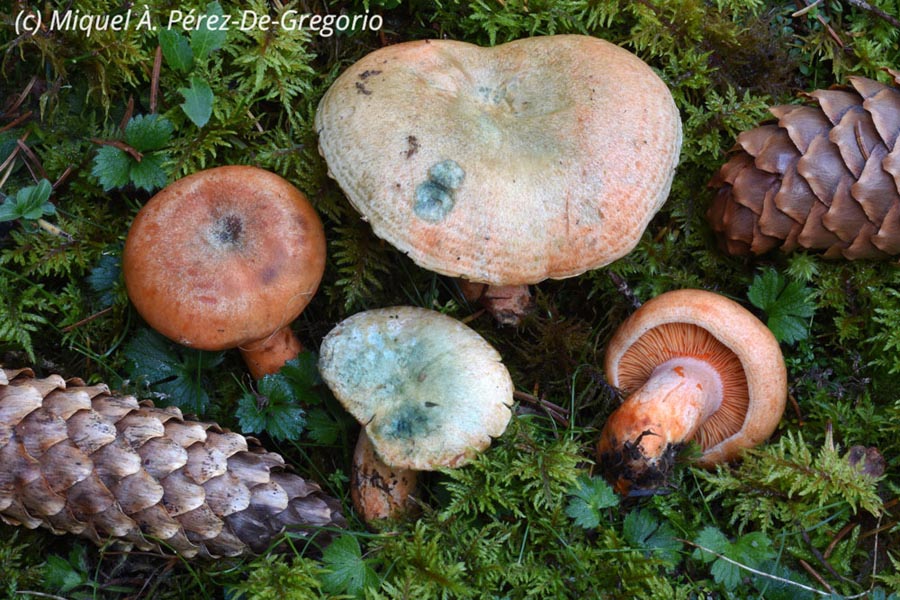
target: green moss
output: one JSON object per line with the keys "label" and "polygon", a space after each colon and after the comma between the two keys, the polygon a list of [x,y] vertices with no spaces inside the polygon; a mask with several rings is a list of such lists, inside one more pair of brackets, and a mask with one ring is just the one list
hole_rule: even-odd
{"label": "green moss", "polygon": [[[769,104],[796,101],[795,92],[837,84],[853,73],[888,80],[882,68],[900,65],[900,29],[859,3],[826,1],[799,15],[794,3],[684,0],[438,0],[322,0],[282,5],[220,1],[226,12],[247,9],[277,17],[291,8],[334,14],[379,14],[385,25],[380,32],[359,30],[323,37],[308,31],[230,29],[221,46],[183,70],[163,59],[158,80],[152,74],[159,36],[157,31],[15,33],[15,12],[0,12],[0,164],[21,144],[25,146],[0,174],[0,193],[12,195],[43,177],[56,184],[51,197],[60,234],[15,221],[0,228],[0,350],[7,365],[35,364],[39,370],[126,386],[126,346],[143,325],[126,300],[117,263],[129,222],[151,194],[130,185],[105,190],[90,170],[101,141],[124,140],[123,123],[135,115],[163,114],[174,125],[162,169],[169,180],[208,166],[250,163],[279,172],[308,194],[325,222],[329,253],[326,275],[315,299],[294,326],[313,349],[336,322],[361,309],[415,303],[464,319],[500,350],[520,391],[527,392],[520,418],[494,448],[465,469],[424,478],[424,517],[384,534],[368,534],[347,508],[366,560],[380,578],[371,598],[491,597],[604,597],[758,596],[766,581],[746,575],[730,590],[688,545],[665,560],[641,547],[624,523],[634,511],[694,542],[706,526],[718,528],[732,549],[749,533],[762,532],[779,557],[763,569],[804,585],[819,586],[799,560],[841,593],[859,594],[877,585],[900,593],[892,557],[879,554],[876,565],[866,559],[875,549],[900,546],[896,524],[900,446],[900,275],[894,263],[836,263],[812,254],[733,259],[720,252],[706,223],[707,183],[740,133],[767,118]],[[517,329],[499,328],[464,299],[456,282],[423,270],[375,236],[328,177],[313,125],[317,101],[343,68],[382,44],[432,37],[495,45],[525,36],[573,32],[601,37],[634,51],[658,72],[671,89],[684,121],[684,149],[669,199],[632,253],[603,270],[535,287],[537,310]],[[679,286],[714,289],[750,306],[748,291],[755,275],[768,269],[809,289],[816,309],[805,339],[785,348],[792,401],[772,445],[740,466],[705,476],[681,465],[669,493],[608,509],[597,528],[581,529],[564,513],[572,484],[590,470],[596,432],[619,400],[603,379],[603,351],[612,332],[637,303]],[[158,558],[126,553],[99,557],[86,572],[109,598],[121,573],[137,569],[157,598],[219,597],[228,589],[263,599],[294,591],[327,597],[316,557],[222,564],[220,569],[178,565],[169,570]],[[280,447],[294,468],[325,483],[333,494],[345,500],[355,426],[329,398],[323,405],[340,429],[332,445],[305,439]],[[836,448],[873,447],[886,457],[886,473],[874,496],[848,486],[842,452],[824,456],[831,430]],[[8,534],[0,547],[0,585],[50,593],[36,574],[43,557]],[[243,366],[230,352],[210,380],[210,414],[231,427]],[[214,97],[209,123],[197,128],[180,107],[190,76],[207,81]],[[205,11],[209,0],[152,0],[146,3],[157,24],[171,9]],[[428,196],[450,195],[459,178],[442,171],[429,174]],[[112,0],[77,1],[84,14],[117,13],[123,4]],[[72,540],[29,531],[28,540],[42,540],[68,556]],[[547,418],[541,399],[570,411],[570,428]],[[873,0],[871,6],[896,14],[896,1]],[[820,487],[831,477],[842,483],[842,490]]]}

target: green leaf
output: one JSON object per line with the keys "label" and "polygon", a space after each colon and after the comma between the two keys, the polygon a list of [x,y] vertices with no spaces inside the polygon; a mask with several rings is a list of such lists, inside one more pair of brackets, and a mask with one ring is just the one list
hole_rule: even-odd
{"label": "green leaf", "polygon": [[746,534],[737,539],[727,553],[728,556],[750,567],[756,568],[762,563],[776,556],[776,552],[773,550],[771,540],[762,532],[757,531]]}
{"label": "green leaf", "polygon": [[172,123],[167,119],[155,114],[149,115],[137,115],[131,118],[125,128],[125,142],[142,153],[162,149],[170,140],[174,129]]}
{"label": "green leaf", "polygon": [[783,278],[774,269],[770,269],[759,275],[755,276],[747,294],[752,304],[765,311],[777,303],[778,297],[784,284]]}
{"label": "green leaf", "polygon": [[623,524],[623,534],[632,546],[649,551],[660,559],[673,564],[678,562],[682,543],[675,539],[675,531],[668,523],[657,520],[649,510],[637,509],[628,513]]}
{"label": "green leaf", "polygon": [[202,381],[202,373],[219,365],[224,357],[224,352],[206,352],[183,347],[149,329],[141,329],[132,339],[125,349],[125,356],[130,360],[129,369],[131,377],[139,383],[149,387],[154,394],[154,399],[166,404],[174,405],[188,412],[199,415],[205,411],[209,403],[209,398]]}
{"label": "green leaf", "polygon": [[742,570],[738,565],[720,558],[718,558],[711,567],[710,572],[716,582],[721,584],[729,591],[734,591],[741,582],[742,574]]}
{"label": "green leaf", "polygon": [[49,555],[44,567],[44,574],[45,582],[49,588],[62,593],[67,593],[84,584],[83,576],[72,568],[72,566],[62,557],[55,555]]}
{"label": "green leaf", "polygon": [[324,445],[330,445],[336,442],[342,429],[341,425],[323,409],[319,408],[315,408],[310,410],[307,416],[307,428],[309,437],[313,440]]}
{"label": "green leaf", "polygon": [[15,196],[8,196],[0,206],[0,221],[11,221],[20,219],[32,221],[39,219],[46,215],[51,215],[55,213],[55,206],[48,201],[53,188],[47,179],[43,179],[35,185],[20,189]]}
{"label": "green leaf", "polygon": [[150,154],[144,154],[141,162],[132,161],[129,173],[130,178],[135,187],[143,189],[149,192],[165,186],[168,180],[167,174],[163,167],[163,165],[167,154],[160,152]]}
{"label": "green leaf", "polygon": [[[745,571],[741,566],[757,569],[763,562],[775,557],[776,553],[772,548],[771,542],[763,532],[753,532],[740,537],[732,544],[725,535],[715,527],[708,526],[700,532],[694,542],[705,549],[698,548],[692,556],[700,559],[707,563],[712,562],[711,572],[716,582],[721,583],[727,590],[732,591],[741,583]],[[708,550],[720,555],[711,554]]]}
{"label": "green leaf", "polygon": [[568,493],[571,497],[566,509],[566,514],[574,519],[576,525],[587,529],[597,528],[601,521],[601,510],[617,506],[619,502],[619,497],[612,488],[603,478],[598,476],[590,477],[583,475],[578,480],[575,485]]}
{"label": "green leaf", "polygon": [[811,291],[798,281],[787,282],[775,269],[770,269],[755,277],[748,291],[748,297],[753,304],[767,314],[767,325],[779,341],[791,344],[807,338],[809,334],[809,319],[813,316],[815,309]]}
{"label": "green leaf", "polygon": [[208,83],[204,80],[195,76],[189,79],[190,88],[179,88],[178,91],[185,97],[185,102],[180,105],[183,110],[193,123],[199,127],[203,127],[208,121],[211,116],[214,97],[213,93]]}
{"label": "green leaf", "polygon": [[48,556],[44,568],[44,575],[45,583],[52,589],[62,593],[67,593],[88,583],[89,579],[84,547],[76,546],[71,549],[68,559],[52,554]]}
{"label": "green leaf", "polygon": [[130,180],[130,171],[132,160],[124,151],[109,145],[103,145],[94,157],[92,173],[99,181],[105,191],[126,186]]}
{"label": "green leaf", "polygon": [[90,288],[99,295],[100,308],[106,308],[113,305],[116,299],[117,291],[121,289],[121,258],[119,254],[103,254],[100,258],[98,263],[92,270],[86,279]]}
{"label": "green leaf", "polygon": [[260,433],[265,432],[268,424],[266,410],[265,398],[248,392],[239,399],[235,415],[240,426],[240,430],[244,433]]}
{"label": "green leaf", "polygon": [[318,389],[323,383],[318,368],[318,355],[310,351],[304,351],[288,362],[280,369],[280,373],[289,381],[299,402],[305,406],[321,403],[322,397]]}
{"label": "green leaf", "polygon": [[159,33],[158,38],[166,63],[173,68],[182,72],[188,72],[193,65],[193,52],[187,39],[177,31],[169,29],[162,29]]}
{"label": "green leaf", "polygon": [[224,12],[218,1],[207,3],[205,17],[219,17],[214,19],[204,18],[198,27],[191,32],[191,47],[196,58],[201,61],[205,60],[212,51],[221,48],[226,38],[227,32],[223,25]]}
{"label": "green leaf", "polygon": [[717,528],[713,526],[706,526],[693,541],[702,548],[698,548],[692,555],[695,558],[707,563],[715,561],[718,557],[716,555],[706,551],[707,550],[721,554],[724,554],[730,545],[728,538]]}
{"label": "green leaf", "polygon": [[264,376],[258,383],[258,393],[248,392],[239,399],[236,416],[243,431],[255,433],[266,433],[278,440],[295,439],[299,437],[306,424],[305,412],[298,402],[299,395],[283,369],[277,373]]}
{"label": "green leaf", "polygon": [[326,570],[322,577],[326,591],[337,594],[345,593],[355,596],[361,595],[365,589],[377,587],[379,583],[378,576],[362,557],[361,549],[358,541],[354,535],[344,534],[333,541],[323,553],[322,562]]}

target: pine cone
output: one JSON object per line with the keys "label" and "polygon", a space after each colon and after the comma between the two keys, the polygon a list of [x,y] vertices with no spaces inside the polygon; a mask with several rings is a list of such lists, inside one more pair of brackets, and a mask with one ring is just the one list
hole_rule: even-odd
{"label": "pine cone", "polygon": [[[900,254],[900,173],[900,89],[861,77],[850,77],[851,87],[836,87],[804,94],[816,104],[775,106],[769,110],[778,120],[739,134],[732,156],[708,185],[719,189],[707,215],[725,250],[733,254],[762,254],[778,246],[786,252],[799,248],[823,250],[826,257],[851,259],[882,258]],[[900,85],[900,72],[890,71],[896,85]]]}
{"label": "pine cone", "polygon": [[74,533],[101,543],[113,539],[129,547],[195,556],[231,556],[263,552],[284,529],[314,535],[319,527],[345,525],[337,501],[324,494],[318,485],[283,471],[284,461],[280,455],[263,450],[255,439],[228,432],[214,424],[185,420],[178,408],[156,408],[149,402],[140,403],[132,396],[113,396],[105,385],[86,386],[78,379],[67,382],[56,374],[39,380],[31,370],[0,370],[0,518],[7,523],[34,528],[42,525],[57,533]]}

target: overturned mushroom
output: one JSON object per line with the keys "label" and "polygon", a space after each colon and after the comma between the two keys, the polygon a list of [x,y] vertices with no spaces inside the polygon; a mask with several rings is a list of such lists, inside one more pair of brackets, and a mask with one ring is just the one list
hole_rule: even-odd
{"label": "overturned mushroom", "polygon": [[705,467],[737,458],[742,450],[762,443],[773,433],[783,413],[787,394],[786,369],[777,340],[763,323],[737,303],[722,296],[702,290],[682,290],[665,293],[643,305],[617,330],[606,351],[606,371],[609,382],[629,397],[609,418],[601,434],[597,452],[603,469],[621,493],[643,494],[665,483],[679,446],[693,439],[703,450],[697,463]]}
{"label": "overturned mushroom", "polygon": [[[489,49],[450,40],[426,40],[393,45],[375,51],[347,69],[323,97],[316,116],[320,150],[347,197],[378,234],[426,269],[476,282],[509,288],[486,295],[504,308],[511,323],[519,317],[528,285],[550,278],[567,278],[607,264],[629,253],[668,195],[681,145],[681,126],[678,111],[667,87],[648,65],[625,49],[589,36],[562,35],[522,39]],[[477,297],[481,289],[466,288]]]}
{"label": "overturned mushroom", "polygon": [[[393,493],[398,483],[412,491],[415,471],[462,466],[490,445],[492,438],[502,435],[511,416],[513,389],[511,379],[496,350],[474,331],[452,318],[430,310],[412,307],[395,307],[358,313],[338,324],[322,341],[319,365],[322,377],[341,403],[364,427],[363,433],[371,442],[374,453],[369,452],[362,440],[357,449],[355,483],[364,486],[380,486],[383,493],[370,494],[368,488],[353,494],[357,502],[375,496],[387,503],[387,510],[359,504],[356,509],[362,516],[395,517],[409,505],[407,497]],[[370,455],[384,464],[372,466],[362,459]]]}
{"label": "overturned mushroom", "polygon": [[202,171],[180,179],[156,194],[139,212],[130,228],[123,255],[123,269],[127,291],[135,307],[151,327],[179,343],[206,351],[239,347],[253,375],[257,378],[276,371],[302,348],[289,326],[311,300],[324,273],[325,241],[321,221],[304,194],[276,174],[250,166],[227,166]]}

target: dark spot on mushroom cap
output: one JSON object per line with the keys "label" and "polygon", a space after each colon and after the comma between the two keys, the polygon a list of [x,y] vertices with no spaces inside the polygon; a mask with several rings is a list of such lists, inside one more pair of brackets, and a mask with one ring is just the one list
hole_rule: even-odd
{"label": "dark spot on mushroom cap", "polygon": [[455,204],[453,191],[460,187],[465,177],[465,171],[452,158],[435,164],[429,169],[428,180],[416,187],[416,201],[414,205],[414,212],[422,219],[431,222],[439,222],[448,214]]}
{"label": "dark spot on mushroom cap", "polygon": [[224,245],[239,246],[242,240],[243,226],[240,216],[232,215],[226,215],[218,220],[215,235],[218,241]]}
{"label": "dark spot on mushroom cap", "polygon": [[271,266],[266,268],[261,272],[260,276],[261,282],[265,285],[270,283],[276,279],[278,274],[278,268]]}
{"label": "dark spot on mushroom cap", "polygon": [[454,199],[449,191],[431,181],[427,181],[419,185],[416,190],[416,201],[414,207],[414,213],[424,220],[435,223],[441,221],[450,211],[453,207],[454,203]]}
{"label": "dark spot on mushroom cap", "polygon": [[448,159],[433,165],[429,170],[429,179],[436,184],[449,190],[455,190],[461,185],[465,176],[465,172],[460,165],[451,159]]}
{"label": "dark spot on mushroom cap", "polygon": [[376,426],[378,437],[391,437],[405,439],[411,439],[422,436],[432,428],[432,420],[425,411],[423,406],[411,400],[402,407]]}
{"label": "dark spot on mushroom cap", "polygon": [[405,153],[406,160],[410,158],[417,152],[419,148],[419,144],[417,138],[413,135],[409,135],[407,138],[407,149]]}

